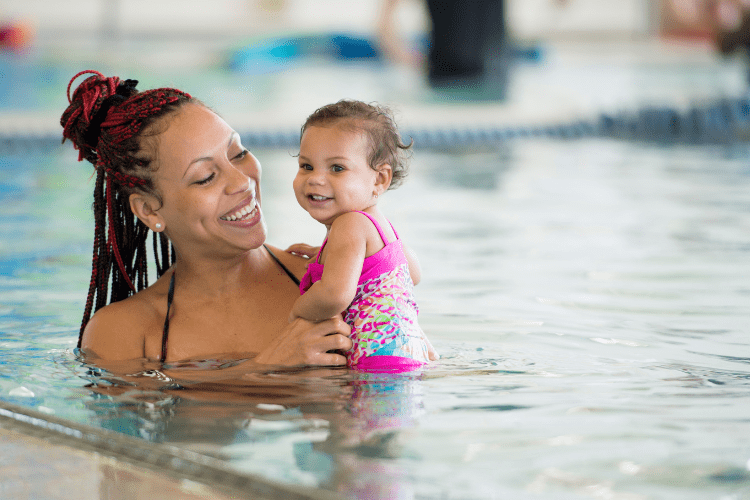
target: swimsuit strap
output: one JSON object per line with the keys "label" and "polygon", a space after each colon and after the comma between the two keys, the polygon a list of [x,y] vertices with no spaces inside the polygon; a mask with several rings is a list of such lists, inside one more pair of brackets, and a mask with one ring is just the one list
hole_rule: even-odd
{"label": "swimsuit strap", "polygon": [[167,348],[167,344],[169,328],[169,321],[170,311],[174,296],[175,278],[175,273],[174,270],[170,279],[170,283],[167,300],[167,311],[164,323],[163,332],[161,353],[160,360],[162,363],[166,361]]}
{"label": "swimsuit strap", "polygon": [[[373,223],[377,230],[384,244],[386,245],[390,243],[388,239],[382,230],[382,229],[378,222],[369,214],[363,211],[356,211],[356,212],[364,215]],[[388,221],[397,239],[399,239],[398,234],[390,221]]]}
{"label": "swimsuit strap", "polygon": [[269,248],[264,244],[263,246],[276,263],[277,263],[293,282],[298,286],[300,285],[300,280],[287,268]]}
{"label": "swimsuit strap", "polygon": [[390,226],[393,231],[395,236],[397,240],[400,240],[400,238],[395,228],[392,223],[388,220]]}
{"label": "swimsuit strap", "polygon": [[[167,354],[167,348],[170,318],[170,312],[174,297],[175,279],[175,273],[174,270],[170,279],[170,284],[167,299],[167,311],[164,323],[163,329],[162,344],[160,360],[162,363],[165,362]],[[273,259],[298,287],[300,285],[300,281],[274,254],[264,243],[264,247]]]}
{"label": "swimsuit strap", "polygon": [[315,263],[320,264],[320,257],[324,248],[327,243],[328,237],[326,237],[321,245],[321,246],[315,258]]}

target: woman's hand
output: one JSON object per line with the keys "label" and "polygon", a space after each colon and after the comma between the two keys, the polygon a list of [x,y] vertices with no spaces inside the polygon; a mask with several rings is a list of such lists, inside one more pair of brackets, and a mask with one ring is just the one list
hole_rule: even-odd
{"label": "woman's hand", "polygon": [[307,244],[301,243],[291,245],[285,250],[286,252],[309,259],[314,258],[317,254],[320,249],[320,246],[312,246]]}
{"label": "woman's hand", "polygon": [[274,340],[271,344],[254,359],[255,363],[291,366],[302,365],[327,366],[340,366],[346,364],[346,356],[328,351],[345,351],[351,348],[353,344],[349,337],[350,328],[341,317],[335,317],[327,320],[315,323],[299,318],[290,323]]}

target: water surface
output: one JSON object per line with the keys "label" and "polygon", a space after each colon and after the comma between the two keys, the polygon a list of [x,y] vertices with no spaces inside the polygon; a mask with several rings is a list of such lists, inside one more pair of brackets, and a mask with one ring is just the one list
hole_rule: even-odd
{"label": "water surface", "polygon": [[[235,468],[295,484],[311,485],[353,496],[377,498],[722,499],[750,498],[750,347],[750,163],[747,146],[664,146],[591,139],[567,142],[526,140],[473,150],[415,151],[411,176],[404,186],[383,196],[382,208],[421,260],[424,280],[416,289],[421,324],[442,355],[441,361],[421,372],[398,376],[359,376],[341,370],[257,373],[238,379],[168,391],[146,377],[136,386],[108,377],[93,377],[73,352],[89,275],[92,231],[90,166],[76,163],[73,151],[12,154],[0,158],[0,399],[155,442],[171,443],[224,459]],[[290,151],[254,150],[264,167],[264,207],[274,245],[320,241],[323,231],[297,206],[290,188],[296,165]]]}

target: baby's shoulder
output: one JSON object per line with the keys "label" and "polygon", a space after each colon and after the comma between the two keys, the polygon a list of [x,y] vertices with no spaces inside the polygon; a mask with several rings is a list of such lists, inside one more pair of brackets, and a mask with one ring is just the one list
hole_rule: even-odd
{"label": "baby's shoulder", "polygon": [[391,239],[385,240],[380,233],[379,226],[383,228],[383,222],[378,223],[376,222],[380,217],[371,214],[372,219],[368,215],[358,212],[349,212],[338,217],[332,225],[329,234],[329,242],[334,241],[344,241],[349,245],[366,245],[365,252],[367,256],[374,254],[384,247],[385,242]]}
{"label": "baby's shoulder", "polygon": [[363,231],[368,232],[375,229],[375,227],[371,219],[365,213],[353,211],[342,214],[335,219],[331,226],[331,230],[338,229],[342,231]]}

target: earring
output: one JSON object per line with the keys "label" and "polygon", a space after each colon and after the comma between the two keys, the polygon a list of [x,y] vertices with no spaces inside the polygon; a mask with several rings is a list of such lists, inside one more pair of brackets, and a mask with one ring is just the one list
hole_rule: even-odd
{"label": "earring", "polygon": [[374,198],[377,199],[379,195],[376,193],[374,193]]}
{"label": "earring", "polygon": [[162,228],[162,224],[160,223],[156,223],[155,226],[156,229],[158,230]]}

